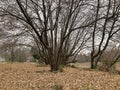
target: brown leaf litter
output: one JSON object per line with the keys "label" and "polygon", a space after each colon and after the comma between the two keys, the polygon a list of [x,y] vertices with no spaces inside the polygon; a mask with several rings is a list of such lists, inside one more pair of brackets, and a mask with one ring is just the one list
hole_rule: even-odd
{"label": "brown leaf litter", "polygon": [[93,71],[81,69],[72,68],[68,67],[64,68],[63,72],[53,73],[49,71],[49,67],[37,67],[37,65],[36,64],[24,63],[0,63],[0,90],[53,90],[53,86],[56,85],[61,85],[63,86],[63,90],[120,90],[120,75],[116,74],[112,74],[105,72],[97,71]]}

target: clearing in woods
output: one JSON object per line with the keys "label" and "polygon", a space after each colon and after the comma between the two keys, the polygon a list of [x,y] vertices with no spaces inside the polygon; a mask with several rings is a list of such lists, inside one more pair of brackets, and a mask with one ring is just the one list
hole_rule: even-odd
{"label": "clearing in woods", "polygon": [[113,74],[105,72],[103,72],[95,70],[89,70],[81,69],[66,67],[63,70],[63,72],[53,73],[49,71],[49,67],[48,66],[38,67],[37,64],[25,63],[9,63],[3,62],[1,63],[0,64],[0,90],[55,90],[53,87],[62,85],[61,86],[64,88],[61,90],[120,90],[120,75],[118,74]]}

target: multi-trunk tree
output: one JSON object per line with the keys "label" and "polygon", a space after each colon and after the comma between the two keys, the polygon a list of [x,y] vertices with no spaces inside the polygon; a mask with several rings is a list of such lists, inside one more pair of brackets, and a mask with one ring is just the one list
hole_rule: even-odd
{"label": "multi-trunk tree", "polygon": [[[70,56],[74,58],[79,52],[85,44],[90,38],[89,29],[85,26],[89,26],[91,24],[90,21],[92,20],[89,20],[92,16],[85,14],[86,13],[90,11],[86,8],[90,5],[86,5],[87,1],[85,0],[10,0],[12,1],[7,0],[5,1],[1,1],[1,11],[4,13],[1,15],[11,16],[15,18],[21,23],[28,29],[28,33],[33,37],[39,49],[41,57],[44,59],[45,63],[50,65],[51,69],[51,71],[55,71],[59,70],[59,65],[62,64],[66,64]],[[20,24],[18,23],[18,25],[22,25]],[[86,12],[83,11],[87,10],[86,11]],[[3,8],[2,6],[3,4]]]}
{"label": "multi-trunk tree", "polygon": [[91,68],[93,69],[97,67],[98,63],[101,59],[100,59],[102,55],[105,51],[114,37],[115,36],[120,32],[120,5],[119,0],[97,0],[96,3],[95,14],[95,18],[93,18],[97,21],[95,21],[92,33],[92,45],[91,60]]}

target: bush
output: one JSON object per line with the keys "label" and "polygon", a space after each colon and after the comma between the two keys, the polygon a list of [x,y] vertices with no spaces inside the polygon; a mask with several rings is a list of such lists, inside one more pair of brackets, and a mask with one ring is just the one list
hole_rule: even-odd
{"label": "bush", "polygon": [[55,84],[52,88],[52,90],[63,90],[63,86],[58,84]]}
{"label": "bush", "polygon": [[98,65],[98,69],[103,71],[107,71],[112,72],[110,71],[114,72],[116,69],[115,64],[110,67],[111,63],[113,62],[112,59],[104,59],[102,60],[101,61],[101,62],[99,66]]}
{"label": "bush", "polygon": [[44,63],[44,61],[41,57],[42,52],[43,51],[39,52],[37,47],[33,47],[35,48],[31,48],[31,53],[33,58],[32,62]]}
{"label": "bush", "polygon": [[5,53],[5,60],[9,62],[26,62],[27,58],[27,57],[24,50],[18,49],[14,49],[16,50]]}

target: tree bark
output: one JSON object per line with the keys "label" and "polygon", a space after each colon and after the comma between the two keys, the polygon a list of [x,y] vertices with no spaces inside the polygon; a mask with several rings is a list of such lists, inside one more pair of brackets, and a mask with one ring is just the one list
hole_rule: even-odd
{"label": "tree bark", "polygon": [[58,71],[59,71],[59,65],[55,64],[51,64],[50,66],[51,68],[51,72]]}

